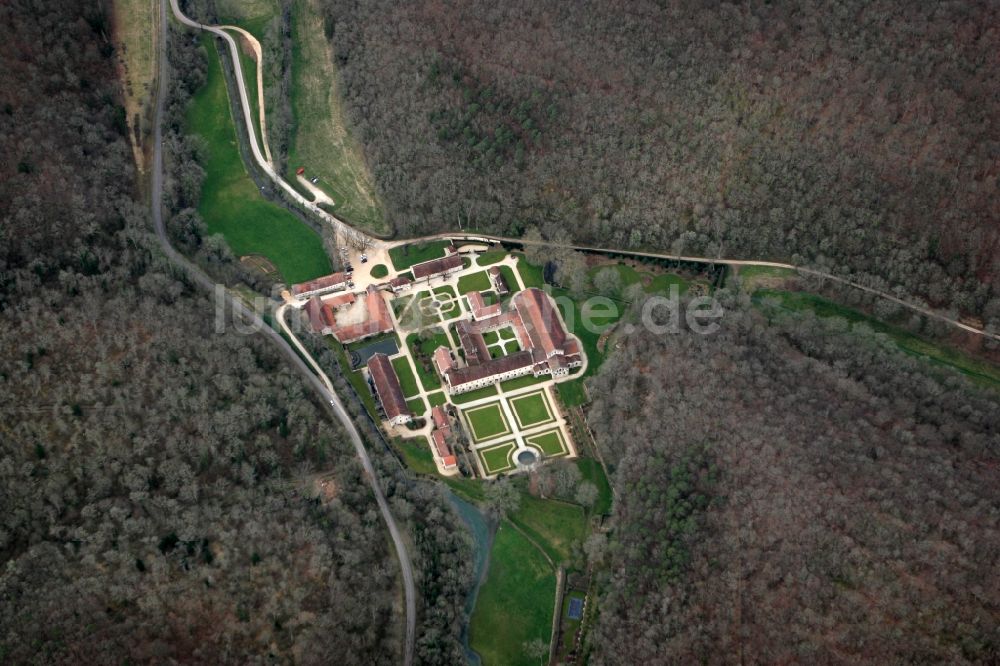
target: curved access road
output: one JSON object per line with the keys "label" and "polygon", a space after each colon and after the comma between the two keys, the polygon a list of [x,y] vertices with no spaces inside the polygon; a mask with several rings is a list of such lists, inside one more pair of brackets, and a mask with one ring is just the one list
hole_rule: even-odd
{"label": "curved access road", "polygon": [[256,61],[256,82],[258,102],[258,116],[261,133],[261,142],[267,163],[273,166],[273,159],[269,149],[265,109],[263,81],[263,56],[262,47],[256,37],[241,27],[223,24],[222,29],[229,30],[236,32],[246,39],[251,48],[254,52]]}
{"label": "curved access road", "polygon": [[[211,293],[221,289],[236,314],[254,323],[255,327],[274,343],[322,400],[330,414],[340,422],[355,448],[393,542],[399,562],[403,584],[406,621],[404,660],[406,666],[412,665],[416,628],[416,592],[412,566],[402,534],[391,512],[360,434],[339,397],[334,391],[332,383],[293,334],[291,338],[318,374],[313,373],[283,337],[260,317],[172,247],[165,232],[162,210],[163,175],[162,170],[162,129],[164,105],[168,86],[168,68],[166,60],[166,41],[167,21],[165,4],[161,3],[161,31],[158,53],[158,87],[155,111],[151,197],[152,214],[156,236],[167,258],[182,269],[194,282]],[[281,326],[291,334],[284,320],[284,307],[278,313]],[[176,0],[171,1],[176,11]],[[232,44],[232,37],[226,36]]]}
{"label": "curved access road", "polygon": [[[784,268],[854,288],[897,304],[910,310],[970,333],[1000,341],[1000,334],[991,332],[897,297],[892,294],[824,271],[778,262],[744,259],[701,257],[634,251],[583,245],[569,245],[572,249],[632,256],[703,263],[716,263],[734,266],[754,266]],[[523,239],[469,233],[445,233],[419,238],[387,242],[372,237],[331,215],[303,196],[275,172],[269,158],[262,155],[252,123],[247,122],[246,127],[254,159],[273,181],[301,205],[332,225],[337,232],[360,247],[377,247],[384,248],[414,242],[436,239],[481,239],[493,242],[534,243]],[[250,119],[251,113],[236,43],[226,29],[238,30],[255,42],[251,35],[244,30],[230,26],[207,26],[191,20],[181,12],[176,0],[170,0],[175,17],[184,25],[211,32],[225,39],[229,46],[234,68],[244,117]],[[257,65],[258,75],[258,90],[262,92],[260,81],[263,53],[259,54]],[[263,130],[264,105],[260,96],[261,126]],[[550,245],[542,241],[535,244]]]}
{"label": "curved access road", "polygon": [[[245,122],[250,147],[254,160],[262,171],[294,201],[332,226],[337,233],[360,247],[380,247],[384,242],[367,235],[351,226],[322,209],[315,203],[310,201],[279,175],[263,152],[251,122]],[[172,12],[176,19],[185,26],[209,32],[225,40],[229,48],[237,85],[243,117],[249,120],[252,116],[241,62],[239,56],[238,45],[227,29],[240,30],[241,34],[249,34],[241,29],[230,26],[206,25],[194,21],[181,12],[177,0],[170,0]],[[264,114],[263,99],[260,99],[260,114]],[[262,53],[258,63],[258,71],[262,66]]]}

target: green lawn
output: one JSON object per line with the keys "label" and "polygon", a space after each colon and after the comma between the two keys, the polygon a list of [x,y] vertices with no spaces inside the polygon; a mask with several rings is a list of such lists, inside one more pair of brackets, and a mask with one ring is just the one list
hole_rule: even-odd
{"label": "green lawn", "polygon": [[558,429],[524,438],[527,444],[537,447],[544,453],[546,457],[559,457],[567,454],[568,452],[561,433]]}
{"label": "green lawn", "polygon": [[378,279],[384,278],[388,276],[388,269],[386,265],[382,264],[375,264],[371,269],[370,273],[371,277]]}
{"label": "green lawn", "polygon": [[490,289],[492,284],[487,271],[482,271],[463,276],[458,281],[458,290],[460,294],[465,294],[474,291],[486,291]]}
{"label": "green lawn", "polygon": [[611,487],[602,467],[598,461],[592,458],[577,458],[576,464],[584,480],[594,483],[600,493],[592,508],[593,513],[600,515],[610,514],[613,496]]}
{"label": "green lawn", "polygon": [[[540,288],[544,287],[544,277],[542,267],[535,266],[527,262],[523,255],[518,255],[517,269],[520,276],[522,285],[525,289],[533,287]],[[510,284],[511,290],[514,291],[514,285]]]}
{"label": "green lawn", "polygon": [[555,594],[555,575],[544,558],[532,544],[504,520],[498,529],[492,548],[487,578],[479,592],[476,605],[470,622],[469,636],[471,647],[481,656],[484,666],[538,666],[539,660],[524,654],[523,645],[537,638],[548,644],[550,638]]}
{"label": "green lawn", "polygon": [[525,428],[553,420],[554,416],[545,396],[544,390],[510,399],[509,402],[521,427]]}
{"label": "green lawn", "polygon": [[507,326],[498,330],[499,338],[506,340],[512,340],[516,339],[516,335],[511,327]]}
{"label": "green lawn", "polygon": [[443,405],[447,403],[447,395],[442,390],[437,392],[431,393],[427,395],[431,407]]}
{"label": "green lawn", "polygon": [[389,252],[393,265],[397,271],[408,269],[415,264],[445,256],[445,249],[451,242],[443,240],[423,243],[408,244],[391,248]]}
{"label": "green lawn", "polygon": [[454,300],[458,298],[454,288],[449,285],[445,285],[437,287],[433,289],[433,294],[440,296],[449,297]]}
{"label": "green lawn", "polygon": [[496,250],[491,250],[480,255],[477,260],[478,265],[483,266],[491,265],[503,260],[508,254],[506,250],[500,249]]}
{"label": "green lawn", "polygon": [[415,418],[422,418],[428,416],[428,409],[425,401],[420,396],[406,401],[407,406]]}
{"label": "green lawn", "polygon": [[205,85],[195,94],[186,114],[186,128],[189,133],[200,135],[206,141],[207,155],[203,167],[206,173],[198,209],[210,234],[221,234],[235,255],[261,254],[275,264],[284,280],[290,283],[303,281],[331,272],[331,265],[318,234],[285,209],[264,199],[244,167],[239,151],[225,84],[217,52],[211,36],[205,35],[201,38],[209,56]]}
{"label": "green lawn", "polygon": [[487,473],[493,475],[513,469],[515,466],[511,459],[511,453],[516,449],[516,444],[513,440],[477,450],[476,453],[480,458]]}
{"label": "green lawn", "polygon": [[293,116],[287,162],[289,182],[296,182],[295,172],[300,166],[306,169],[305,177],[319,177],[317,185],[334,200],[333,213],[346,221],[377,233],[387,233],[389,227],[360,142],[354,136],[347,121],[339,88],[339,82],[331,46],[325,34],[322,9],[318,0],[294,0],[291,4],[292,75],[289,97]]}
{"label": "green lawn", "polygon": [[393,447],[400,455],[407,467],[417,473],[426,474],[437,474],[437,468],[434,462],[432,453],[426,440],[422,438],[408,439],[397,439],[393,440]]}
{"label": "green lawn", "polygon": [[458,404],[463,404],[477,400],[486,397],[496,395],[497,393],[495,385],[490,385],[485,387],[464,393],[452,395],[451,398],[451,402]]}
{"label": "green lawn", "polygon": [[525,376],[505,381],[500,383],[501,389],[505,392],[507,392],[539,384],[548,380],[548,376],[535,377],[530,374]]}
{"label": "green lawn", "polygon": [[483,336],[484,342],[488,345],[496,344],[499,340],[499,334],[495,331],[489,331],[485,333],[484,332]]}
{"label": "green lawn", "polygon": [[555,563],[569,562],[574,558],[576,549],[580,547],[588,535],[588,526],[584,510],[579,505],[555,500],[540,499],[527,493],[523,493],[518,511],[509,518],[537,541]]}
{"label": "green lawn", "polygon": [[516,340],[512,340],[507,342],[504,347],[504,355],[510,355],[520,351],[520,346]]}
{"label": "green lawn", "polygon": [[560,383],[556,385],[560,398],[566,406],[577,406],[586,404],[588,397],[583,382],[583,378]]}
{"label": "green lawn", "polygon": [[410,398],[417,395],[420,391],[409,360],[404,356],[400,356],[391,360],[393,368],[398,377],[404,396]]}
{"label": "green lawn", "polygon": [[474,441],[483,441],[512,431],[507,422],[499,403],[489,403],[463,412],[470,428]]}
{"label": "green lawn", "polygon": [[425,390],[433,390],[441,387],[441,380],[433,365],[432,356],[435,350],[441,346],[450,347],[450,343],[446,333],[440,328],[434,328],[411,334],[407,337],[406,342],[415,360],[417,373],[421,383]]}

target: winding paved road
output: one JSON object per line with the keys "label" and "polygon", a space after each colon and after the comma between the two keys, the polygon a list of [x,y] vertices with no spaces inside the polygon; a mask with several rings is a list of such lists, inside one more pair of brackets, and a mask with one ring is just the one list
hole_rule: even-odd
{"label": "winding paved road", "polygon": [[[221,288],[233,310],[246,320],[252,321],[257,329],[275,344],[323,401],[331,415],[341,423],[355,448],[395,547],[400,566],[404,590],[406,621],[404,665],[412,665],[416,630],[416,594],[412,566],[402,535],[393,517],[360,434],[330,381],[293,334],[291,338],[319,375],[314,374],[283,337],[259,316],[172,247],[166,235],[162,211],[163,174],[162,169],[162,130],[164,105],[168,86],[168,68],[165,49],[167,25],[165,3],[161,3],[161,30],[158,53],[158,87],[155,111],[151,197],[152,215],[156,234],[162,248],[169,260],[184,270],[193,281],[211,293]],[[235,61],[238,66],[238,57],[233,39],[222,30],[206,28],[226,38],[231,44]],[[284,307],[278,313],[281,326],[291,334],[284,320]],[[237,68],[237,78],[243,91],[242,75]],[[257,144],[253,141],[256,156],[260,154]],[[176,0],[171,0],[176,14],[177,10]],[[248,111],[244,95],[244,112]]]}

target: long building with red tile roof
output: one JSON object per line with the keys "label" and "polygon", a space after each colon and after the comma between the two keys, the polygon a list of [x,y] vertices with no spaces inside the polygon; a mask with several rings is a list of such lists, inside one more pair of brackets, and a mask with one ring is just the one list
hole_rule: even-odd
{"label": "long building with red tile roof", "polygon": [[293,295],[300,297],[306,297],[325,292],[346,289],[350,281],[349,277],[346,273],[338,272],[309,281],[293,285],[291,289]]}
{"label": "long building with red tile roof", "polygon": [[374,285],[368,287],[366,295],[367,319],[362,322],[333,328],[331,332],[340,343],[347,344],[375,335],[388,332],[394,329],[389,309],[378,288]]}
{"label": "long building with red tile roof", "polygon": [[463,261],[461,256],[457,254],[450,254],[442,258],[436,259],[413,265],[411,270],[415,280],[428,279],[437,275],[444,274],[463,268]]}
{"label": "long building with red tile roof", "polygon": [[369,358],[367,365],[372,382],[378,399],[381,404],[387,420],[394,425],[400,425],[412,421],[412,415],[406,403],[405,397],[397,376],[387,355],[381,353],[377,353]]}
{"label": "long building with red tile roof", "polygon": [[[570,369],[582,365],[582,355],[577,340],[568,336],[564,328],[557,308],[542,290],[531,288],[516,295],[512,301],[513,310],[479,321],[464,320],[456,323],[455,329],[465,355],[465,366],[457,367],[453,364],[437,363],[440,374],[446,380],[448,393],[461,393],[529,374],[536,376],[549,375],[556,377],[568,374]],[[511,325],[522,351],[492,359],[482,333]]]}

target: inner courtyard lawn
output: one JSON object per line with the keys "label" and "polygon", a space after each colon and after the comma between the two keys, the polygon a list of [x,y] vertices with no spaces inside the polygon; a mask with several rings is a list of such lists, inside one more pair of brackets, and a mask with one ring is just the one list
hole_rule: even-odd
{"label": "inner courtyard lawn", "polygon": [[482,441],[510,432],[511,429],[504,416],[500,404],[496,402],[466,410],[464,414],[469,424],[473,438],[477,441]]}
{"label": "inner courtyard lawn", "polygon": [[460,277],[458,281],[458,290],[460,294],[465,294],[474,291],[486,291],[490,289],[492,284],[488,274],[485,270]]}
{"label": "inner courtyard lawn", "polygon": [[404,396],[408,398],[415,396],[420,392],[408,358],[404,356],[399,356],[391,361],[393,367],[398,377]]}
{"label": "inner courtyard lawn", "polygon": [[206,173],[198,209],[210,234],[221,234],[235,255],[261,254],[272,262],[286,282],[300,282],[331,272],[331,265],[318,234],[287,210],[264,199],[244,167],[239,150],[226,87],[213,37],[206,35],[201,38],[209,56],[205,84],[196,92],[186,113],[186,127],[188,132],[202,136],[207,147],[207,156],[202,166]]}

